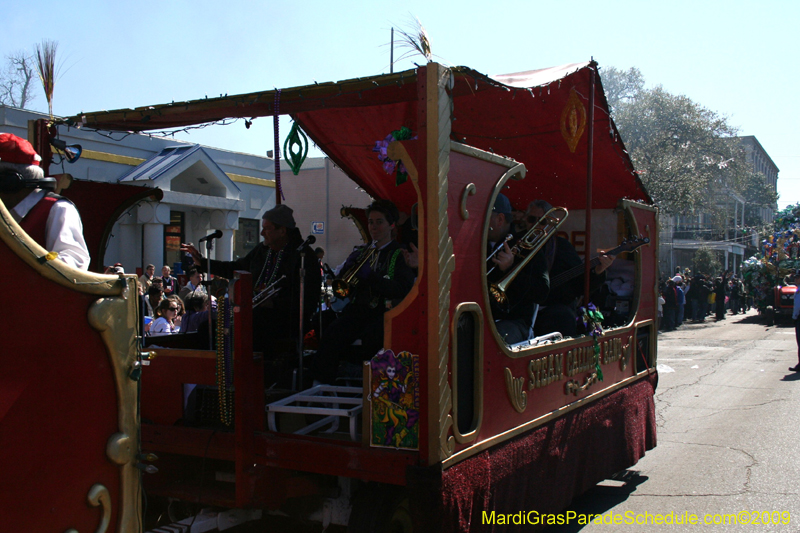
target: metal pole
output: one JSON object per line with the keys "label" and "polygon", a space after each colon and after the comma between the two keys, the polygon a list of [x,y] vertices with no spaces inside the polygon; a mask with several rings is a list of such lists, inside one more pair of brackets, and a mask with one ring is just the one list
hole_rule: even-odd
{"label": "metal pole", "polygon": [[393,73],[393,62],[394,64],[393,55],[394,33],[394,29],[392,26],[391,30],[390,45],[390,73]]}
{"label": "metal pole", "polygon": [[305,256],[305,252],[303,249],[300,254],[300,272],[299,309],[299,334],[298,347],[299,357],[297,390],[303,390],[303,344],[304,336],[303,331],[304,327],[304,287],[305,269],[304,264]]}
{"label": "metal pole", "polygon": [[208,329],[209,351],[214,349],[212,336],[213,332],[212,324],[211,301],[211,285],[210,281],[211,273],[211,261],[210,256],[213,246],[213,239],[208,239],[206,242],[206,262],[207,260],[206,274],[208,279],[206,280],[207,284],[208,305]]}
{"label": "metal pole", "polygon": [[584,259],[585,263],[584,280],[584,305],[588,305],[590,293],[590,277],[591,265],[589,260],[592,250],[591,245],[592,241],[591,236],[592,210],[592,185],[593,177],[592,173],[593,165],[594,117],[595,86],[596,84],[596,64],[593,60],[590,66],[590,81],[589,102],[587,148],[588,149],[587,160],[586,212],[585,221],[586,243]]}

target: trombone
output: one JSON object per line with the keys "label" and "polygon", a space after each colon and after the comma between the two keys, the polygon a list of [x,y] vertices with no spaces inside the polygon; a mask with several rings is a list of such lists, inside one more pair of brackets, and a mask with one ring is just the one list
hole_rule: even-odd
{"label": "trombone", "polygon": [[283,275],[271,284],[261,291],[254,296],[252,300],[252,308],[254,309],[260,305],[268,301],[278,293],[281,289],[281,287],[276,287],[276,285],[284,279],[287,275]]}
{"label": "trombone", "polygon": [[332,287],[333,291],[337,298],[343,299],[348,297],[356,286],[359,280],[356,276],[357,272],[368,262],[370,262],[377,252],[376,243],[374,240],[369,246],[362,251],[361,255],[354,265],[344,272],[340,273],[340,276],[333,280]]}
{"label": "trombone", "polygon": [[498,282],[489,285],[489,293],[500,306],[504,307],[508,306],[508,298],[506,294],[506,290],[516,277],[534,256],[555,233],[568,216],[568,210],[563,207],[555,207],[546,212],[527,233],[521,237],[511,249],[512,254],[521,258]]}

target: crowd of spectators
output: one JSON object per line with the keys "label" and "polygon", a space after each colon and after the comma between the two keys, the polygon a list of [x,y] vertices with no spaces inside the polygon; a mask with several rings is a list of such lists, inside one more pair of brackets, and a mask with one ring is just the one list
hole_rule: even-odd
{"label": "crowd of spectators", "polygon": [[[137,284],[145,326],[145,334],[151,336],[196,332],[199,325],[208,320],[209,309],[216,306],[215,298],[209,295],[201,272],[193,268],[188,271],[186,283],[181,285],[177,278],[172,275],[172,269],[166,265],[162,267],[161,276],[155,276],[155,265],[150,264],[145,267],[144,272],[137,280]],[[105,268],[104,273],[114,275],[124,274],[125,270],[121,262]]]}
{"label": "crowd of spectators", "polygon": [[703,274],[692,275],[687,269],[683,274],[677,273],[673,277],[662,280],[659,286],[658,315],[660,319],[660,330],[671,331],[680,327],[686,322],[701,323],[713,315],[716,321],[725,320],[728,311],[734,315],[745,312],[749,307],[748,296],[742,279],[727,271],[722,276],[714,277]]}

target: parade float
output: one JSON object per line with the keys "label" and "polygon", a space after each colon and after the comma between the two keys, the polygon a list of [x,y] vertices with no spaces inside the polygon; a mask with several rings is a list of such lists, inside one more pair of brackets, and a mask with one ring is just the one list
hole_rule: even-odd
{"label": "parade float", "polygon": [[[215,349],[143,348],[132,278],[81,274],[46,258],[47,252],[29,239],[0,206],[0,234],[6,268],[3,299],[22,311],[3,321],[3,334],[12,347],[2,352],[4,394],[0,412],[0,444],[10,479],[24,480],[15,499],[2,502],[18,531],[141,531],[143,502],[192,527],[211,515],[200,509],[216,509],[213,520],[253,519],[271,514],[346,526],[351,531],[498,531],[506,527],[494,517],[522,511],[557,512],[595,484],[632,466],[655,445],[657,213],[635,171],[610,115],[594,61],[492,77],[465,67],[448,68],[433,62],[405,72],[247,94],[111,111],[81,113],[38,131],[37,146],[45,146],[51,128],[144,132],[237,118],[290,115],[301,131],[372,197],[389,199],[415,220],[420,267],[411,293],[385,313],[384,349],[363,364],[360,379],[327,386],[265,393],[262,355],[251,351],[252,276],[239,271],[221,300]],[[613,320],[586,304],[585,334],[570,339],[555,333],[508,347],[497,333],[489,304],[497,289],[486,284],[488,217],[500,192],[520,211],[533,199],[543,199],[570,212],[556,232],[569,239],[586,261],[633,238],[639,243],[614,261],[630,290],[624,302],[612,305]],[[189,413],[186,385],[205,392],[207,413]],[[48,311],[34,331],[27,308]]]}

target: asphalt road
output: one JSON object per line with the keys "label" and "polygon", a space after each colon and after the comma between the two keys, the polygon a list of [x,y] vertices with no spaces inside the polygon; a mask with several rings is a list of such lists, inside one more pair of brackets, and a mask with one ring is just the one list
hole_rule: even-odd
{"label": "asphalt road", "polygon": [[[738,531],[800,531],[800,375],[787,370],[798,362],[793,324],[787,323],[767,328],[752,310],[745,315],[728,315],[726,320],[718,322],[711,319],[701,324],[684,324],[679,330],[659,334],[658,350],[659,380],[656,396],[658,427],[657,447],[626,473],[623,481],[609,481],[602,483],[575,501],[568,511],[603,515],[606,521],[615,516],[624,523],[580,525],[575,517],[568,525],[547,527],[546,533],[660,531],[721,532]],[[657,515],[674,525],[656,525]],[[692,519],[696,515],[697,524],[684,523]]]}

